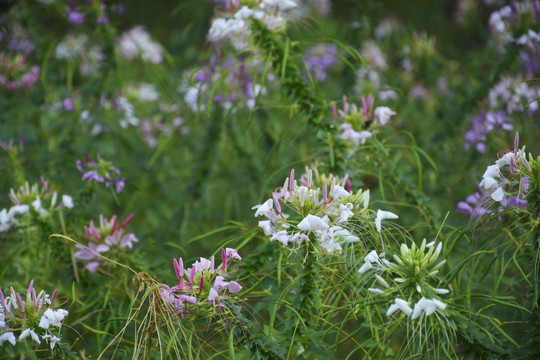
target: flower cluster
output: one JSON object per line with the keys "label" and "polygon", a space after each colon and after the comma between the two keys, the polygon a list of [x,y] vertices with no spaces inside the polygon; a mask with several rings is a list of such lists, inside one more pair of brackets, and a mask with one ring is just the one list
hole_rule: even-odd
{"label": "flower cluster", "polygon": [[486,149],[486,135],[493,131],[504,130],[509,131],[513,130],[514,126],[510,123],[511,119],[507,117],[506,113],[502,110],[497,112],[491,111],[484,112],[482,109],[480,115],[474,118],[470,123],[470,128],[465,135],[465,149],[468,150],[472,144],[474,145],[476,150],[480,153],[485,153]]}
{"label": "flower cluster", "polygon": [[289,11],[298,7],[296,0],[263,0],[260,2],[256,2],[254,7],[243,6],[239,9],[235,6],[229,3],[223,16],[214,19],[208,33],[207,37],[210,42],[217,43],[231,42],[235,49],[240,51],[248,49],[251,44],[251,39],[252,33],[249,25],[251,19],[261,20],[269,30],[284,30],[287,21],[286,18]]}
{"label": "flower cluster", "polygon": [[0,232],[6,232],[12,228],[17,222],[17,218],[26,214],[31,214],[42,217],[50,216],[53,212],[65,208],[71,209],[74,206],[72,197],[64,193],[59,200],[57,191],[52,191],[46,181],[42,176],[41,181],[42,186],[40,190],[38,183],[31,186],[27,183],[16,191],[12,189],[8,196],[14,205],[7,209],[5,208],[0,211]]}
{"label": "flower cluster", "polygon": [[382,79],[383,74],[388,70],[387,57],[386,55],[375,42],[368,41],[363,44],[361,53],[365,60],[369,65],[369,69],[362,67],[356,71],[356,84],[354,90],[356,93],[361,94],[377,93],[378,98],[384,101],[394,99],[397,97],[397,93],[393,90],[389,89],[384,89],[386,86]]}
{"label": "flower cluster", "polygon": [[531,1],[511,1],[509,5],[506,5],[495,11],[491,14],[488,23],[493,37],[502,52],[503,47],[502,46],[514,40],[513,31],[520,23],[534,23],[535,21],[540,15],[538,4],[535,0]]}
{"label": "flower cluster", "polygon": [[51,297],[44,291],[37,293],[33,285],[34,281],[32,279],[26,293],[26,297],[24,301],[22,296],[11,287],[9,295],[5,297],[0,288],[0,346],[9,343],[14,346],[19,342],[28,338],[40,345],[44,340],[50,344],[51,351],[53,351],[57,342],[61,341],[60,337],[60,331],[64,318],[69,314],[67,310],[61,308],[57,309],[52,308],[57,295],[56,289]]}
{"label": "flower cluster", "polygon": [[77,159],[76,165],[77,169],[83,174],[82,179],[84,181],[93,181],[104,184],[108,188],[112,185],[114,185],[116,192],[119,193],[123,190],[125,183],[125,178],[116,177],[121,173],[119,169],[115,167],[112,163],[103,159],[97,154],[97,162],[91,161],[87,153],[85,153],[85,162]]}
{"label": "flower cluster", "polygon": [[87,35],[83,34],[76,35],[72,34],[68,34],[55,48],[55,57],[60,60],[64,60],[70,63],[74,63],[80,61],[80,68],[79,68],[81,75],[88,76],[97,73],[101,62],[105,57],[98,45],[90,45],[90,40]]}
{"label": "flower cluster", "polygon": [[337,110],[335,104],[333,110],[335,119],[339,115],[341,122],[338,127],[341,132],[340,138],[350,143],[353,151],[359,146],[364,144],[368,138],[372,137],[374,132],[378,127],[386,125],[389,121],[390,117],[397,113],[385,106],[378,107],[373,110],[374,102],[374,98],[370,95],[367,98],[362,96],[362,106],[359,110],[355,104],[349,104],[345,96],[343,98],[343,110]]}
{"label": "flower cluster", "polygon": [[109,252],[117,252],[118,250],[126,248],[131,249],[138,240],[134,234],[127,232],[126,227],[133,217],[131,213],[118,227],[118,219],[115,214],[108,222],[102,214],[100,217],[99,227],[96,227],[92,220],[89,226],[84,227],[86,237],[88,241],[88,246],[84,246],[79,244],[75,245],[81,250],[74,254],[75,258],[85,261],[90,261],[86,264],[85,268],[92,273],[96,273],[99,266],[103,264],[100,260],[100,253]]}
{"label": "flower cluster", "polygon": [[[210,100],[214,104],[220,104],[226,110],[230,109],[235,103],[242,104],[249,109],[253,109],[257,98],[260,94],[264,94],[267,90],[262,86],[254,82],[253,74],[262,72],[257,68],[258,62],[253,62],[245,63],[242,58],[236,58],[229,55],[222,62],[219,52],[215,52],[211,58],[209,64],[202,63],[199,69],[191,75],[187,74],[177,89],[179,92],[184,94],[184,100],[190,109],[194,112],[201,111],[205,111]],[[272,75],[267,75],[267,82],[272,80]]]}
{"label": "flower cluster", "polygon": [[[316,186],[313,177],[313,170],[306,168],[306,174],[300,178],[300,185],[295,179],[294,168],[282,188],[278,188],[271,198],[263,203],[252,208],[255,212],[255,217],[263,216],[268,219],[259,221],[258,225],[264,230],[265,235],[269,236],[271,241],[279,241],[285,247],[291,243],[295,244],[316,239],[321,248],[330,253],[341,253],[345,245],[361,241],[359,237],[353,234],[350,230],[361,222],[370,222],[367,208],[369,201],[369,191],[358,190],[356,194],[351,192],[350,185],[347,178],[341,181],[333,175],[323,178],[315,169],[316,179],[322,182],[322,186]],[[380,224],[383,219],[386,211],[377,215],[377,230],[381,231]],[[284,211],[285,207],[294,212],[299,216],[292,219]],[[348,190],[345,189],[344,185],[348,185]]]}
{"label": "flower cluster", "polygon": [[367,288],[369,292],[377,296],[385,296],[394,300],[387,309],[386,315],[391,316],[400,311],[412,320],[420,318],[420,321],[434,314],[445,318],[447,304],[441,299],[440,295],[448,294],[450,290],[431,286],[434,281],[440,282],[439,271],[447,260],[437,261],[442,249],[442,242],[437,245],[433,242],[426,244],[425,238],[419,248],[413,242],[410,248],[405,243],[401,244],[399,255],[393,254],[391,261],[386,259],[384,255],[379,254],[374,250],[368,253],[364,258],[364,263],[359,270],[365,281],[372,281],[371,287]]}
{"label": "flower cluster", "polygon": [[316,44],[306,50],[305,55],[305,60],[306,66],[312,77],[315,73],[317,80],[322,81],[326,80],[327,74],[327,70],[332,67],[336,66],[338,63],[337,50],[337,46],[334,44]]}
{"label": "flower cluster", "polygon": [[150,103],[159,100],[161,95],[154,84],[141,82],[136,85],[130,84],[126,87],[122,95],[119,96],[114,100],[113,105],[117,112],[121,114],[121,117],[119,123],[122,128],[128,128],[128,126],[139,126],[141,122],[136,113],[134,103]]}
{"label": "flower cluster", "polygon": [[531,167],[525,153],[525,147],[519,150],[519,135],[517,132],[514,141],[514,151],[506,150],[502,151],[502,156],[492,165],[488,166],[479,185],[484,189],[482,200],[478,201],[480,205],[487,203],[491,200],[504,204],[513,203],[510,198],[517,195],[517,199],[524,199],[528,189],[532,172]]}
{"label": "flower cluster", "polygon": [[179,129],[179,132],[184,135],[189,133],[189,128],[184,122],[183,118],[179,116],[175,116],[170,123],[164,123],[159,120],[161,119],[145,119],[141,121],[140,128],[143,136],[149,147],[153,148],[157,146],[158,142],[158,138],[161,136],[167,137],[171,135],[176,130],[174,129]]}
{"label": "flower cluster", "polygon": [[118,41],[119,52],[122,57],[130,61],[136,58],[140,58],[145,62],[150,62],[154,64],[158,64],[162,62],[164,57],[162,47],[152,40],[148,32],[141,26],[136,26],[121,36]]}
{"label": "flower cluster", "polygon": [[540,35],[531,28],[520,35],[515,35],[514,30],[535,26],[535,17],[540,16],[537,1],[526,2],[512,1],[509,5],[505,6],[491,14],[489,21],[493,36],[500,51],[505,51],[506,44],[515,42],[520,48],[520,57],[523,67],[521,74],[505,75],[489,92],[485,107],[486,111],[481,110],[479,116],[469,121],[470,126],[464,138],[466,150],[473,146],[479,153],[486,153],[486,134],[503,130],[510,131],[514,128],[511,122],[510,114],[523,113],[530,116],[538,110],[538,101],[532,101],[540,95],[540,90],[531,83],[522,82],[523,78],[535,78],[540,68],[538,57],[540,53]]}
{"label": "flower cluster", "polygon": [[485,111],[481,110],[480,115],[469,121],[470,127],[465,136],[465,148],[466,150],[473,146],[479,153],[485,153],[486,149],[486,136],[492,132],[496,132],[501,130],[510,131],[515,129],[508,114],[519,113],[524,113],[527,115],[533,115],[538,109],[538,102],[533,100],[540,95],[540,90],[532,85],[522,82],[519,76],[515,77],[511,77],[505,76],[489,91],[488,97],[489,107],[492,110]]}
{"label": "flower cluster", "polygon": [[228,295],[238,293],[243,287],[235,281],[225,281],[236,267],[236,261],[242,260],[236,249],[226,248],[221,250],[222,262],[216,269],[214,255],[210,259],[202,258],[193,264],[191,268],[185,269],[182,258],[173,260],[177,281],[175,285],[171,287],[165,284],[160,284],[161,297],[164,301],[172,306],[176,312],[183,316],[189,309],[188,304],[195,305],[202,305],[206,304],[212,307],[225,308],[229,301],[234,300]]}
{"label": "flower cluster", "polygon": [[38,81],[40,70],[40,66],[33,66],[29,67],[26,63],[26,55],[22,54],[18,54],[11,58],[7,53],[0,52],[0,69],[4,72],[0,74],[0,85],[9,91],[13,91],[23,87],[30,88]]}

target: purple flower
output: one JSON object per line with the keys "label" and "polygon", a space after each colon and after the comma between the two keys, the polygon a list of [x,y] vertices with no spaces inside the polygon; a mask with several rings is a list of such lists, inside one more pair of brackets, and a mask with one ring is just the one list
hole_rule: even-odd
{"label": "purple flower", "polygon": [[98,267],[101,265],[99,253],[125,248],[132,249],[134,243],[139,242],[135,235],[131,233],[127,233],[126,227],[133,217],[133,213],[126,218],[123,223],[118,226],[118,219],[115,214],[110,220],[106,220],[104,216],[100,214],[99,226],[96,226],[92,220],[89,226],[84,227],[85,234],[88,242],[88,246],[76,245],[81,251],[75,252],[75,257],[81,260],[87,261],[92,260],[84,267],[88,270],[93,273],[97,272]]}
{"label": "purple flower", "polygon": [[306,52],[305,56],[305,60],[306,66],[313,77],[314,73],[319,81],[324,81],[327,76],[327,70],[332,67],[336,66],[338,64],[337,51],[337,46],[333,44],[318,44],[309,48]]}
{"label": "purple flower", "polygon": [[116,175],[120,175],[120,170],[113,165],[112,163],[101,158],[97,154],[97,162],[91,161],[87,153],[85,153],[86,161],[77,160],[76,165],[76,169],[83,174],[82,179],[84,181],[93,181],[104,184],[108,188],[112,185],[114,185],[116,193],[120,193],[123,189],[125,185],[125,178],[121,178]]}
{"label": "purple flower", "polygon": [[84,23],[84,18],[83,14],[75,11],[74,11],[68,14],[68,21],[71,23],[76,24],[80,24]]}
{"label": "purple flower", "polygon": [[472,121],[469,121],[470,128],[466,133],[464,138],[465,142],[464,148],[467,150],[474,144],[476,150],[481,153],[485,153],[486,149],[485,143],[486,141],[486,135],[492,132],[496,132],[501,130],[510,131],[514,128],[510,121],[513,121],[507,115],[505,111],[501,110],[499,112],[489,111],[485,112],[482,110],[479,116],[475,117]]}
{"label": "purple flower", "polygon": [[67,98],[63,100],[62,104],[65,110],[69,112],[73,111],[74,109],[74,104],[72,99],[68,98]]}

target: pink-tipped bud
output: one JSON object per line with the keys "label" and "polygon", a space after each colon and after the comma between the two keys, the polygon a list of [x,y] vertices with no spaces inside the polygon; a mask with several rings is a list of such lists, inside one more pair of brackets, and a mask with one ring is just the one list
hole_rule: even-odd
{"label": "pink-tipped bud", "polygon": [[274,192],[272,194],[274,202],[276,209],[279,212],[277,213],[281,213],[281,208],[278,197],[277,198],[277,194],[278,193]]}
{"label": "pink-tipped bud", "polygon": [[198,296],[200,297],[203,291],[204,283],[204,276],[201,276],[200,280],[199,291]]}
{"label": "pink-tipped bud", "polygon": [[113,233],[116,232],[118,223],[118,219],[116,215],[114,215],[111,220],[112,224],[112,231]]}
{"label": "pink-tipped bud", "polygon": [[227,267],[227,263],[228,257],[224,248],[222,248],[222,261],[223,269],[226,269]]}
{"label": "pink-tipped bud", "polygon": [[130,214],[123,222],[122,221],[121,228],[125,228],[130,221],[131,221],[134,216],[133,212],[132,214]]}
{"label": "pink-tipped bud", "polygon": [[514,159],[512,157],[510,160],[510,171],[511,175],[514,175],[515,173],[516,168],[515,167]]}
{"label": "pink-tipped bud", "polygon": [[34,287],[32,290],[32,297],[34,305],[35,312],[36,310],[37,312],[38,305],[36,292]]}
{"label": "pink-tipped bud", "polygon": [[365,117],[367,115],[368,111],[368,104],[365,98],[365,97],[362,96],[361,100],[362,104],[362,113]]}
{"label": "pink-tipped bud", "polygon": [[337,107],[336,103],[332,103],[332,120],[335,121],[336,121],[337,117]]}
{"label": "pink-tipped bud", "polygon": [[348,175],[347,173],[345,177],[345,182],[347,187],[347,191],[350,192],[351,192],[352,188],[349,176]]}
{"label": "pink-tipped bud", "polygon": [[9,195],[8,193],[8,196],[12,201],[14,204],[19,205],[21,204],[19,200],[14,195],[10,193]]}
{"label": "pink-tipped bud", "polygon": [[43,176],[40,176],[40,178],[42,185],[44,189],[44,191],[48,191],[48,184],[46,180],[45,180]]}
{"label": "pink-tipped bud", "polygon": [[348,112],[348,104],[346,96],[345,95],[342,97],[343,111],[346,115]]}
{"label": "pink-tipped bud", "polygon": [[33,279],[32,279],[29,285],[27,292],[27,299],[30,298],[32,292],[34,281]]}
{"label": "pink-tipped bud", "polygon": [[51,307],[54,302],[57,296],[58,291],[56,288],[51,298]]}
{"label": "pink-tipped bud", "polygon": [[174,269],[177,276],[177,279],[180,280],[183,274],[183,271],[181,271],[180,266],[178,262],[174,257],[173,259]]}
{"label": "pink-tipped bud", "polygon": [[24,304],[21,297],[19,293],[17,291],[17,298],[19,306],[22,312],[24,318],[25,310]]}
{"label": "pink-tipped bud", "polygon": [[519,133],[517,132],[515,133],[514,144],[514,153],[517,157],[517,154],[519,146]]}
{"label": "pink-tipped bud", "polygon": [[3,308],[4,312],[7,312],[5,300],[5,297],[1,289],[0,290],[0,304]]}
{"label": "pink-tipped bud", "polygon": [[289,188],[291,192],[294,190],[295,177],[295,173],[294,169],[295,168],[291,169],[290,178],[290,184]]}
{"label": "pink-tipped bud", "polygon": [[323,183],[323,201],[326,205],[327,199],[327,184],[325,180]]}
{"label": "pink-tipped bud", "polygon": [[214,255],[212,255],[210,261],[211,262],[210,265],[210,272],[212,275],[215,271],[215,259]]}

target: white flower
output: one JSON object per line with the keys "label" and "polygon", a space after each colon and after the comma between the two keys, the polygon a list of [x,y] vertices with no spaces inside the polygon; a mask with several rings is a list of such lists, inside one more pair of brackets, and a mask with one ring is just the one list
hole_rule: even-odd
{"label": "white flower", "polygon": [[55,346],[56,343],[60,341],[61,340],[57,337],[51,334],[47,334],[42,336],[42,339],[50,339],[50,346],[51,350],[53,350]]}
{"label": "white flower", "polygon": [[4,232],[8,231],[11,227],[13,223],[13,219],[11,215],[10,217],[9,214],[7,210],[3,208],[1,212],[0,210],[0,232]]}
{"label": "white flower", "polygon": [[289,241],[291,240],[290,237],[285,230],[281,230],[273,235],[270,239],[270,241],[274,241],[276,240],[282,243],[284,248],[285,247],[287,246]]}
{"label": "white flower", "polygon": [[87,48],[88,37],[83,34],[76,36],[68,34],[62,42],[58,44],[55,50],[55,55],[57,59],[62,59],[66,60],[70,62],[74,60],[79,56],[86,52]]}
{"label": "white flower", "polygon": [[14,332],[7,332],[0,335],[0,346],[2,346],[6,341],[10,342],[14,347],[16,343],[16,339],[13,333]]}
{"label": "white flower", "polygon": [[61,204],[65,207],[70,209],[74,207],[73,200],[71,196],[67,195],[62,195],[62,200]]}
{"label": "white flower", "polygon": [[375,294],[379,295],[383,295],[384,293],[384,291],[380,289],[376,288],[368,288],[368,292],[369,291]]}
{"label": "white flower", "polygon": [[343,141],[344,140],[350,139],[355,147],[365,144],[366,140],[371,137],[372,137],[372,133],[368,131],[364,130],[365,131],[358,132],[353,129],[351,124],[347,123],[344,123],[339,126],[339,130],[343,131],[340,137]]}
{"label": "white flower", "polygon": [[355,214],[351,211],[353,207],[353,203],[349,203],[345,204],[340,204],[339,206],[340,214],[337,220],[338,222],[342,222],[349,221],[347,220]]}
{"label": "white flower", "polygon": [[383,211],[379,209],[376,216],[375,223],[377,231],[380,233],[382,227],[381,222],[382,220],[391,219],[397,219],[398,215],[388,211]]}
{"label": "white flower", "polygon": [[141,82],[137,86],[129,85],[126,90],[126,93],[142,102],[150,102],[154,101],[159,100],[160,94],[155,85],[153,84]]}
{"label": "white flower", "polygon": [[63,309],[53,310],[49,308],[45,312],[40,321],[39,326],[44,329],[48,329],[51,326],[57,327],[61,327],[62,321],[69,313],[68,311]]}
{"label": "white flower", "polygon": [[343,242],[348,242],[348,243],[352,242],[356,242],[360,241],[359,237],[356,236],[351,234],[349,230],[342,228],[339,226],[333,226],[329,229],[331,229],[333,233],[333,237],[338,239],[342,241]]}
{"label": "white flower", "polygon": [[313,215],[309,214],[296,226],[301,230],[305,232],[312,230],[319,230],[324,231],[328,229],[329,225],[324,222],[320,217]]}
{"label": "white flower", "polygon": [[136,26],[128,32],[124,33],[120,38],[118,42],[119,50],[121,56],[126,59],[131,60],[140,55],[143,61],[157,64],[163,62],[163,51],[160,45],[152,41],[150,36],[142,26]]}
{"label": "white flower", "polygon": [[505,193],[503,189],[500,186],[498,189],[491,194],[491,198],[495,201],[501,201],[504,197]]}
{"label": "white flower", "polygon": [[257,210],[255,214],[255,217],[262,216],[260,215],[269,216],[267,215],[273,208],[273,199],[271,198],[260,205],[256,205],[251,209],[253,210]]}
{"label": "white flower", "polygon": [[342,249],[341,244],[337,242],[335,238],[332,237],[323,242],[320,242],[320,245],[329,253],[333,253],[338,252],[336,253],[341,253]]}
{"label": "white flower", "polygon": [[139,119],[135,115],[135,110],[133,105],[126,98],[121,96],[117,98],[116,103],[119,110],[124,113],[124,117],[120,120],[120,124],[123,128],[127,128],[129,124],[130,125],[137,126],[139,125]]}
{"label": "white flower", "polygon": [[8,216],[13,217],[16,215],[22,215],[26,214],[29,210],[29,206],[25,204],[21,204],[23,205],[15,205],[12,207],[11,207],[9,211]]}
{"label": "white flower", "polygon": [[499,166],[495,165],[491,165],[489,166],[488,166],[484,174],[483,173],[483,178],[489,177],[493,178],[498,177],[502,176],[501,175],[500,171]]}
{"label": "white flower", "polygon": [[302,240],[309,241],[309,237],[306,234],[302,233],[296,233],[290,238],[290,242],[297,243],[295,244],[300,244]]}
{"label": "white flower", "polygon": [[423,297],[414,305],[414,310],[411,317],[413,319],[419,318],[423,311],[426,317],[432,315],[435,311],[439,310],[441,311],[445,309],[447,305],[439,300],[435,299],[430,300]]}
{"label": "white flower", "polygon": [[39,211],[42,207],[41,201],[39,197],[40,196],[37,196],[35,201],[32,202],[32,205],[36,211]]}
{"label": "white flower", "polygon": [[489,189],[498,187],[498,181],[492,177],[484,177],[480,183],[480,186],[484,188],[485,189]]}
{"label": "white flower", "polygon": [[400,310],[408,316],[410,316],[413,311],[413,309],[409,306],[408,302],[400,298],[396,298],[394,304],[391,305],[388,310],[386,314],[388,316],[392,315],[392,314],[398,310]]}
{"label": "white flower", "polygon": [[345,190],[343,186],[337,185],[333,185],[330,192],[330,196],[335,199],[339,199],[346,198],[350,197],[351,194],[347,191]]}
{"label": "white flower", "polygon": [[239,19],[248,19],[254,15],[255,13],[255,11],[246,6],[242,6],[234,15],[234,18]]}
{"label": "white flower", "polygon": [[281,12],[282,11],[286,11],[297,7],[298,5],[295,1],[291,0],[263,0],[260,5],[260,9],[266,12],[271,11]]}
{"label": "white flower", "polygon": [[388,122],[391,116],[396,115],[396,112],[385,106],[381,106],[383,107],[379,107],[375,108],[374,112],[374,116],[375,122],[376,122],[381,125],[386,125]]}
{"label": "white flower", "polygon": [[265,235],[272,235],[276,233],[276,232],[270,220],[266,220],[262,221],[259,221],[258,226],[262,228],[264,232]]}
{"label": "white flower", "polygon": [[30,328],[26,328],[21,334],[20,333],[19,340],[23,340],[24,339],[30,335],[32,339],[33,340],[37,343],[40,344],[41,342],[38,335],[31,329]]}
{"label": "white flower", "polygon": [[386,267],[381,260],[376,250],[372,250],[371,252],[367,254],[364,258],[364,262],[365,262],[359,270],[358,272],[361,274],[369,270],[374,269],[381,271],[385,271]]}

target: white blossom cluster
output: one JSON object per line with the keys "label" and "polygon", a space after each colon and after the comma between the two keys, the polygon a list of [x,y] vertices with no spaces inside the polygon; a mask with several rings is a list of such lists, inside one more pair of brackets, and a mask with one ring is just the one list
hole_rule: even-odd
{"label": "white blossom cluster", "polygon": [[[519,19],[528,17],[533,19],[535,15],[535,9],[531,1],[515,1],[510,5],[506,5],[495,11],[490,16],[488,22],[492,33],[495,39],[500,45],[504,45],[510,42],[518,40],[518,43],[523,40],[523,36],[518,39],[514,39],[513,33],[513,28]],[[499,47],[499,50],[503,50],[503,47]]]}
{"label": "white blossom cluster", "polygon": [[[414,243],[410,249],[406,244],[401,244],[399,255],[393,254],[392,261],[387,260],[384,255],[380,254],[375,250],[368,253],[364,258],[364,262],[358,272],[369,279],[373,279],[373,284],[367,290],[373,294],[388,296],[394,298],[385,315],[390,316],[398,311],[402,312],[413,320],[421,317],[427,317],[437,312],[444,316],[444,311],[447,306],[438,296],[450,293],[448,289],[434,287],[429,283],[437,279],[437,275],[445,260],[439,262],[435,264],[442,250],[442,242],[435,246],[435,241],[428,244],[424,240],[419,248]],[[397,292],[400,296],[395,296]]]}
{"label": "white blossom cluster", "polygon": [[[66,309],[53,309],[52,304],[56,297],[57,291],[51,297],[43,290],[37,294],[32,281],[28,289],[25,302],[20,295],[11,288],[9,295],[5,297],[0,288],[0,346],[9,343],[14,346],[19,342],[29,338],[36,343],[40,344],[44,341],[48,342],[51,350],[54,350],[56,343],[62,340],[58,337],[63,321],[69,313]],[[53,328],[56,328],[53,333]]]}
{"label": "white blossom cluster", "polygon": [[59,200],[57,191],[51,193],[46,182],[42,178],[43,189],[40,191],[36,183],[31,188],[27,183],[16,192],[12,189],[9,197],[14,204],[9,209],[5,208],[0,211],[0,233],[8,231],[17,224],[17,218],[34,210],[40,216],[46,217],[52,212],[59,209],[66,208],[70,209],[74,207],[73,199],[70,195],[63,194]]}
{"label": "white blossom cluster", "polygon": [[525,82],[524,83],[520,77],[507,77],[502,78],[489,92],[488,97],[491,109],[497,109],[502,108],[508,114],[525,111],[529,113],[534,113],[538,108],[538,101],[530,102],[540,95],[539,89]]}
{"label": "white blossom cluster", "polygon": [[141,102],[149,102],[156,101],[160,99],[160,94],[156,87],[156,85],[143,82],[139,82],[137,85],[131,84],[126,87],[125,94],[129,97],[134,98]]}
{"label": "white blossom cluster", "polygon": [[215,43],[221,43],[230,41],[236,50],[242,51],[247,49],[250,44],[251,31],[249,23],[251,19],[256,19],[262,21],[268,29],[273,30],[283,29],[287,21],[287,13],[298,6],[297,2],[293,0],[262,0],[256,7],[252,8],[245,6],[240,7],[235,13],[225,17],[220,17],[213,20],[207,36],[209,41]]}
{"label": "white blossom cluster", "polygon": [[[528,176],[522,174],[531,174],[531,167],[528,161],[524,149],[517,149],[513,152],[508,152],[496,161],[494,165],[488,166],[479,185],[485,190],[487,195],[494,201],[500,202],[509,196],[514,196],[511,192],[511,187],[517,183],[519,188],[518,189],[517,197],[522,198],[526,192],[530,181]],[[522,176],[515,176],[520,173]],[[507,172],[509,176],[504,176]]]}
{"label": "white blossom cluster", "polygon": [[[325,180],[322,187],[315,187],[313,181],[312,170],[308,169],[306,177],[300,179],[300,185],[294,178],[294,168],[290,177],[286,179],[283,187],[274,192],[272,197],[263,203],[252,208],[255,212],[255,217],[263,216],[268,219],[259,221],[258,225],[264,230],[265,235],[269,236],[271,241],[279,241],[285,247],[291,243],[299,244],[303,241],[317,240],[320,247],[329,253],[341,253],[347,244],[359,242],[360,238],[350,231],[360,221],[366,221],[370,222],[367,208],[369,201],[369,191],[362,192],[360,189],[355,195],[344,188],[345,182],[341,182],[333,176],[329,178],[329,188]],[[377,216],[376,224],[377,229],[380,233],[382,220],[395,217],[389,216],[390,212],[380,212]],[[282,205],[300,215],[300,219],[290,220],[290,216],[282,210]]]}
{"label": "white blossom cluster", "polygon": [[353,150],[366,142],[368,138],[373,137],[373,132],[377,127],[387,125],[391,117],[397,113],[384,105],[373,109],[374,98],[370,95],[367,98],[362,96],[362,106],[360,109],[354,104],[348,104],[346,97],[343,98],[343,109],[335,111],[335,115],[339,115],[341,122],[338,127],[341,132],[340,138],[348,142],[352,145]]}
{"label": "white blossom cluster", "polygon": [[87,76],[98,73],[99,65],[104,56],[99,46],[90,46],[88,36],[84,34],[75,35],[73,34],[69,34],[55,47],[55,57],[60,60],[64,60],[68,62],[74,62],[80,58],[80,71],[83,76]]}
{"label": "white blossom cluster", "polygon": [[154,64],[158,64],[162,62],[164,57],[162,47],[157,43],[152,40],[148,32],[141,26],[136,26],[121,36],[118,41],[118,47],[120,55],[124,58],[131,61],[139,56],[144,62],[150,62]]}

